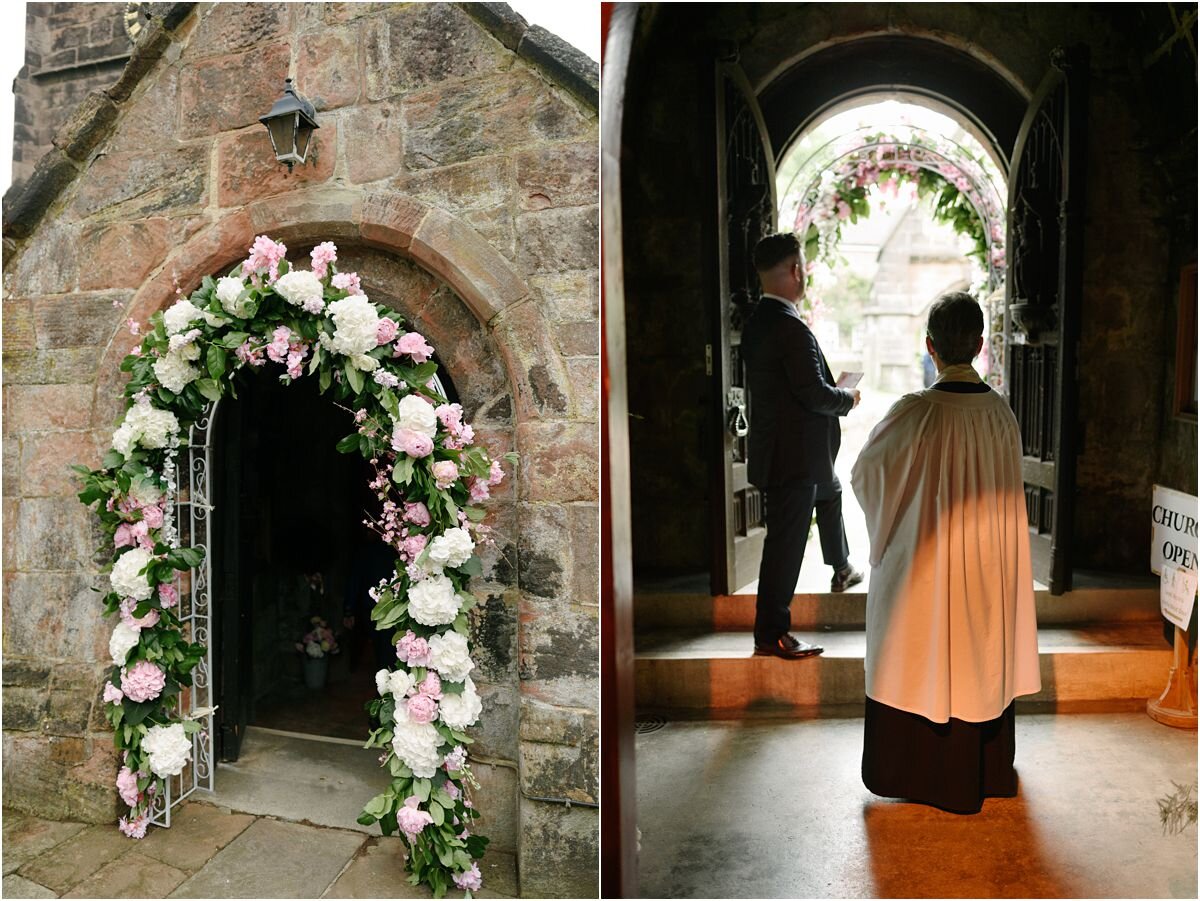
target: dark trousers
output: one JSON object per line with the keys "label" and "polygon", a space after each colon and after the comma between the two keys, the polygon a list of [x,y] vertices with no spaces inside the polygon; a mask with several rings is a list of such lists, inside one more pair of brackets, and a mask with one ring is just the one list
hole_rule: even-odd
{"label": "dark trousers", "polygon": [[790,629],[790,607],[801,568],[814,508],[824,562],[838,570],[848,562],[849,551],[842,516],[840,482],[835,478],[832,483],[821,485],[790,483],[771,487],[763,491],[766,531],[760,567],[754,634],[756,643],[768,646]]}

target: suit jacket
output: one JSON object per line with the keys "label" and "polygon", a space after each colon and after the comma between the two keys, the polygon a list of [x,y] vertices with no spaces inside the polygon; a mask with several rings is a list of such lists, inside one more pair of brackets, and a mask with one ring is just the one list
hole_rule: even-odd
{"label": "suit jacket", "polygon": [[834,462],[840,446],[840,425],[837,417],[847,414],[854,404],[851,390],[838,388],[814,335],[792,305],[768,296],[761,300],[743,331],[741,348],[750,392],[749,481],[760,488],[791,482],[806,484],[826,484],[834,481]]}

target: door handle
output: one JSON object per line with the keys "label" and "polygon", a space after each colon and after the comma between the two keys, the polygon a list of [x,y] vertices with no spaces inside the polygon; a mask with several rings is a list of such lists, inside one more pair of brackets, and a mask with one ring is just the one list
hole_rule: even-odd
{"label": "door handle", "polygon": [[746,403],[745,390],[741,388],[731,388],[728,397],[727,429],[735,438],[742,438],[747,436],[749,431],[749,424],[746,414]]}

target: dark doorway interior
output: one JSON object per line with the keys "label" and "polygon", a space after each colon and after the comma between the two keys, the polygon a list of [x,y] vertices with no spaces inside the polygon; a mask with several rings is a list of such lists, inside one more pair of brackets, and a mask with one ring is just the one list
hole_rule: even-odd
{"label": "dark doorway interior", "polygon": [[[378,667],[367,620],[361,614],[353,629],[345,618],[348,586],[368,542],[383,547],[361,523],[372,499],[366,487],[370,471],[358,456],[338,454],[335,443],[353,428],[352,414],[318,393],[315,379],[301,379],[285,387],[273,371],[238,378],[238,398],[223,401],[217,411],[212,458],[214,471],[213,576],[220,757],[236,761],[245,727],[251,725],[298,733],[350,739],[364,739],[369,729],[363,704],[375,695],[373,674]],[[312,617],[321,617],[336,634],[340,652],[327,657],[327,671],[322,688],[305,685],[305,654],[295,646],[312,627]]]}

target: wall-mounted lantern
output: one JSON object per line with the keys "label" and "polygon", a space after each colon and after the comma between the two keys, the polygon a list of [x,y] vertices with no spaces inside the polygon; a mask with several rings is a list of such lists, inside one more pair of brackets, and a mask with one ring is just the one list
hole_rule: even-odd
{"label": "wall-mounted lantern", "polygon": [[267,128],[277,161],[287,164],[290,173],[294,164],[304,164],[311,141],[313,130],[319,127],[315,119],[315,109],[312,103],[296,92],[290,78],[286,78],[283,96],[275,102],[270,111],[259,119]]}

